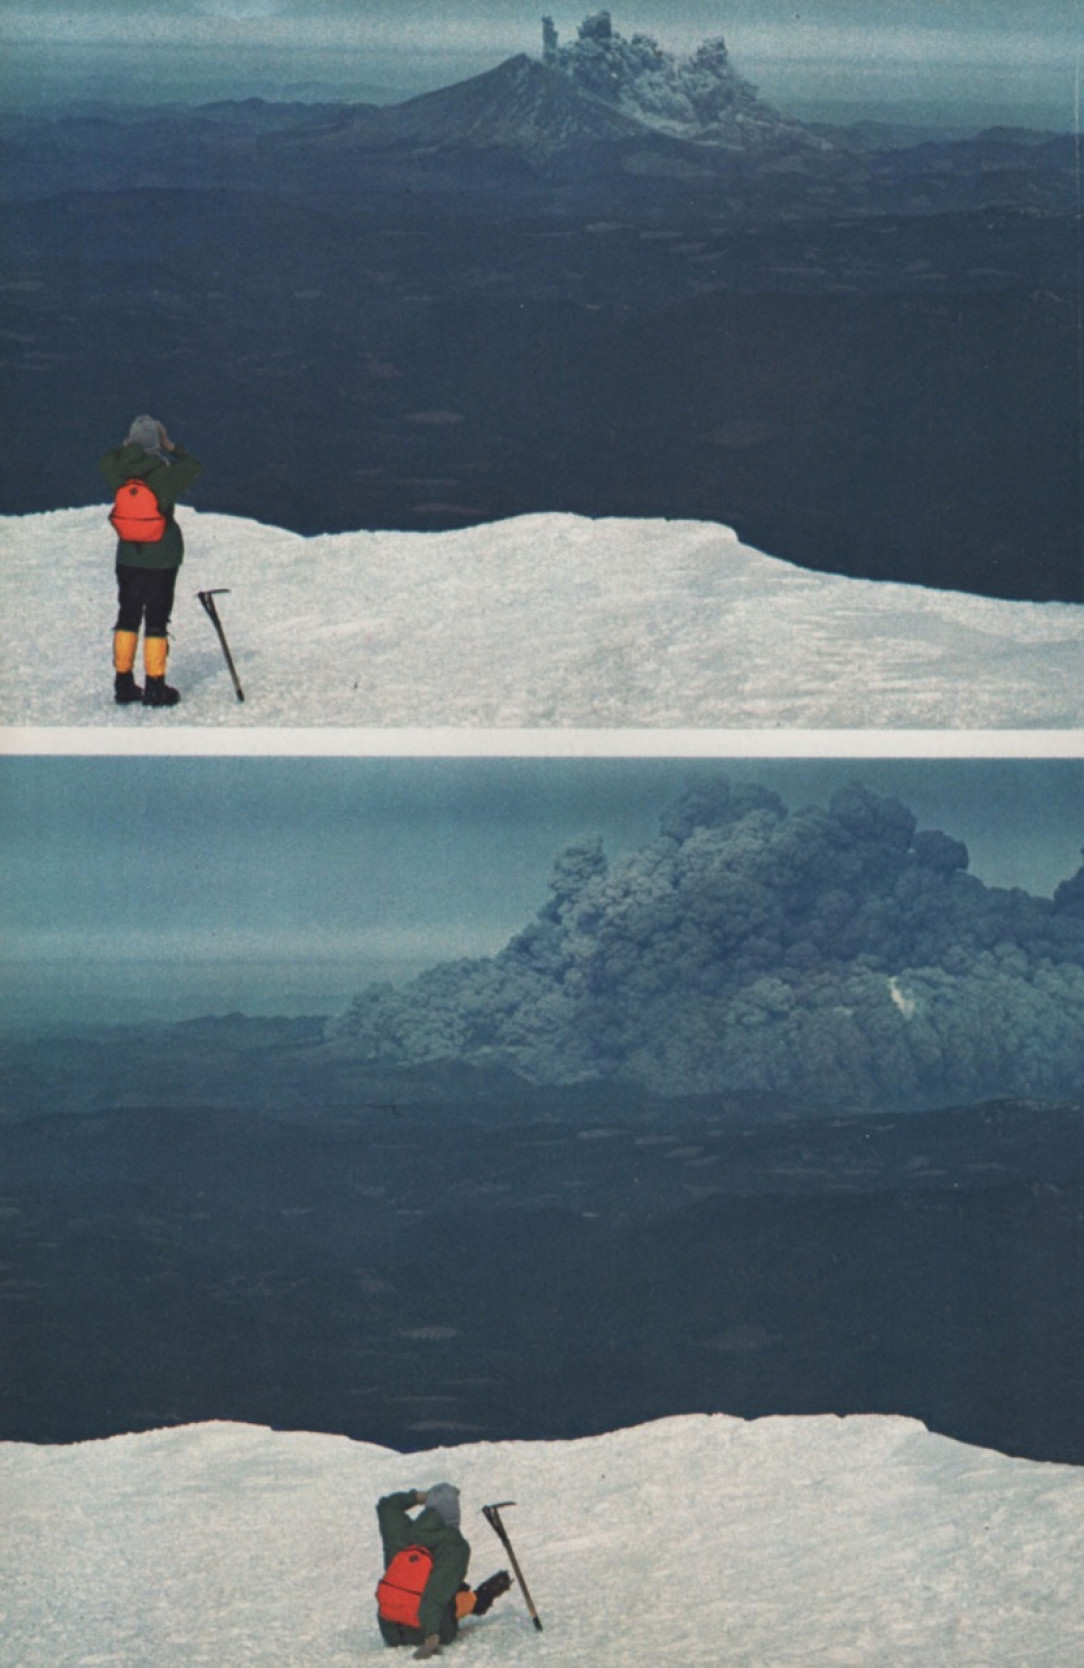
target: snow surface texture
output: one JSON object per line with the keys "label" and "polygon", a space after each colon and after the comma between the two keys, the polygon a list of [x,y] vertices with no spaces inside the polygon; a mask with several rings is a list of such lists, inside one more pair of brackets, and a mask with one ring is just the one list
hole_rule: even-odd
{"label": "snow surface texture", "polygon": [[231,1423],[193,1426],[64,1448],[0,1445],[0,1483],[5,1504],[1,1630],[6,1668],[235,1668],[292,1664],[321,1668],[410,1660],[409,1650],[390,1658],[375,1628],[372,1592],[381,1569],[374,1506],[380,1494],[452,1479],[461,1486],[474,1581],[507,1564],[504,1551],[478,1513],[486,1501],[516,1499],[504,1517],[545,1631],[534,1630],[516,1587],[442,1655],[451,1662],[573,1668],[697,1663],[742,1668],[819,1664],[856,1668],[1061,1668],[1084,1659],[1084,1591],[1079,1580],[1079,1546],[1084,1527],[1084,1474],[1074,1468],[1012,1459],[933,1436],[915,1421],[889,1417],[735,1419],[692,1414],[575,1442],[478,1444],[405,1456],[337,1436],[280,1433]]}
{"label": "snow surface texture", "polygon": [[[242,519],[181,509],[188,553],[179,578],[169,676],[184,698],[171,712],[112,704],[113,540],[104,505],[0,520],[3,602],[0,630],[0,723],[27,726],[112,725],[161,733],[173,725],[532,728],[1066,728],[1084,722],[1084,611],[1068,604],[1014,602],[809,572],[745,547],[722,525],[655,520],[593,520],[546,513],[445,533],[364,532],[308,538]],[[215,633],[195,597],[198,589],[230,588],[218,604],[247,700],[236,701]]]}

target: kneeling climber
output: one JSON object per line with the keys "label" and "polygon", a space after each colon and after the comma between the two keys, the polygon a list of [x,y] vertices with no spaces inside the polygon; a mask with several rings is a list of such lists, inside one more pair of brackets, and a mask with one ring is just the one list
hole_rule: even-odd
{"label": "kneeling climber", "polygon": [[[392,1493],[379,1500],[377,1511],[386,1571],[377,1588],[378,1624],[385,1643],[391,1646],[415,1645],[414,1658],[423,1661],[440,1653],[442,1646],[454,1640],[463,1617],[485,1615],[497,1597],[509,1589],[512,1579],[503,1569],[472,1590],[465,1581],[471,1550],[460,1530],[459,1490],[445,1481],[426,1490]],[[424,1508],[415,1518],[408,1515],[416,1505]]]}

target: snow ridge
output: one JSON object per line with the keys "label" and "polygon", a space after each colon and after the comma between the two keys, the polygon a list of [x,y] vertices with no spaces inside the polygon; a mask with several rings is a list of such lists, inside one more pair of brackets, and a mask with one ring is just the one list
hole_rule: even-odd
{"label": "snow ridge", "polygon": [[[22,1668],[264,1668],[284,1663],[333,1668],[388,1661],[374,1623],[372,1594],[380,1565],[374,1506],[380,1494],[451,1478],[461,1486],[475,1581],[508,1562],[478,1513],[486,1500],[517,1500],[504,1515],[545,1629],[537,1635],[516,1589],[446,1652],[450,1661],[582,1668],[724,1662],[737,1668],[803,1668],[814,1662],[852,1668],[1063,1668],[1084,1649],[1084,1598],[1079,1579],[1079,1539],[1084,1526],[1084,1475],[1074,1468],[1007,1458],[932,1435],[916,1422],[899,1417],[783,1417],[747,1422],[722,1415],[687,1415],[577,1441],[481,1444],[403,1455],[346,1438],[213,1423],[59,1448],[0,1444],[0,1482],[6,1521],[0,1564],[6,1660]],[[698,1576],[690,1589],[690,1543]]]}
{"label": "snow ridge", "polygon": [[[0,519],[0,724],[24,726],[109,726],[138,735],[184,726],[662,729],[1067,728],[1084,723],[1084,690],[1079,675],[1084,612],[1069,604],[1014,602],[811,572],[746,547],[727,526],[704,522],[588,518],[549,512],[443,533],[361,532],[307,538],[244,519],[181,508],[188,553],[179,578],[169,674],[184,698],[172,712],[113,706],[109,638],[115,614],[112,537],[103,505]],[[227,587],[218,604],[247,700],[236,702],[217,640],[195,597],[199,589]],[[61,664],[42,653],[63,645]]]}

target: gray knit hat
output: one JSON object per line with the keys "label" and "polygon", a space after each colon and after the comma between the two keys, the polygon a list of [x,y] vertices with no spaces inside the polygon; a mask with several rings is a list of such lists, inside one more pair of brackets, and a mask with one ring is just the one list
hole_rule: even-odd
{"label": "gray knit hat", "polygon": [[425,1504],[436,1511],[448,1526],[458,1527],[460,1522],[460,1492],[455,1486],[443,1481],[429,1489],[425,1496]]}
{"label": "gray knit hat", "polygon": [[159,423],[150,415],[144,414],[133,419],[127,438],[128,443],[140,445],[145,451],[155,451],[160,447]]}

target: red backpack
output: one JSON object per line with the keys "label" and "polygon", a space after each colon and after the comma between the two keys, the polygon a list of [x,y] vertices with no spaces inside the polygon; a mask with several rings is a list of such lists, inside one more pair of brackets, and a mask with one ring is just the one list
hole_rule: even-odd
{"label": "red backpack", "polygon": [[433,1555],[426,1547],[413,1545],[401,1550],[394,1556],[376,1590],[379,1615],[388,1621],[415,1628],[420,1626],[420,1600],[433,1567]]}
{"label": "red backpack", "polygon": [[166,517],[161,510],[154,492],[144,481],[134,478],[127,481],[117,490],[113,508],[108,517],[121,540],[139,543],[155,543],[163,538],[166,526]]}

